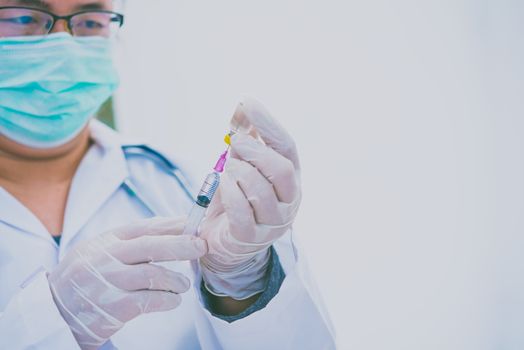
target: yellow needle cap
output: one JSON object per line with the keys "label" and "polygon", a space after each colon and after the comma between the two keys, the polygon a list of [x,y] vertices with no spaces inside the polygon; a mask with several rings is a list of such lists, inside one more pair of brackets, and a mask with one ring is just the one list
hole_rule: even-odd
{"label": "yellow needle cap", "polygon": [[231,136],[230,134],[226,134],[226,136],[224,138],[225,143],[230,146],[231,144]]}

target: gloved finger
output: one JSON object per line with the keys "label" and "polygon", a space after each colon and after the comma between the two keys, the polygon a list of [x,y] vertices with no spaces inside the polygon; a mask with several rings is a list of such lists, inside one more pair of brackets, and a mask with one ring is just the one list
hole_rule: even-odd
{"label": "gloved finger", "polygon": [[246,161],[256,167],[273,185],[279,200],[285,203],[291,203],[297,196],[299,190],[296,175],[295,167],[291,161],[275,151],[259,142],[250,136],[241,134],[237,134],[232,137],[232,149],[234,149],[239,159]]}
{"label": "gloved finger", "polygon": [[246,197],[234,179],[227,173],[222,174],[221,184],[222,194],[222,201],[225,213],[228,219],[230,233],[236,238],[241,241],[246,240],[242,237],[254,237],[256,224],[252,209]]}
{"label": "gloved finger", "polygon": [[188,278],[181,274],[170,270],[162,266],[147,263],[130,266],[126,266],[120,269],[113,271],[107,271],[101,272],[105,279],[117,288],[127,291],[148,290],[152,290],[165,291],[175,293],[183,293],[188,291],[190,286],[190,282]]}
{"label": "gloved finger", "polygon": [[123,240],[131,239],[145,235],[181,235],[183,232],[185,224],[185,217],[170,218],[162,217],[153,217],[155,218],[141,220],[126,226],[114,229],[112,232],[115,236]]}
{"label": "gloved finger", "polygon": [[126,309],[120,311],[126,315],[121,315],[126,321],[130,320],[142,314],[155,312],[168,311],[174,309],[180,305],[182,301],[181,295],[163,291],[158,291],[142,290],[142,291],[129,292],[122,304],[126,306]]}
{"label": "gloved finger", "polygon": [[282,223],[281,216],[278,207],[279,202],[272,184],[253,166],[246,162],[235,159],[230,159],[227,171],[230,176],[236,180],[240,188],[252,207],[257,224],[277,225]]}
{"label": "gloved finger", "polygon": [[207,218],[211,218],[216,217],[218,216],[224,212],[224,208],[222,202],[222,196],[220,186],[220,184],[217,191],[215,194],[214,198],[209,207],[206,213],[205,217]]}
{"label": "gloved finger", "polygon": [[[270,147],[293,163],[296,170],[300,170],[300,163],[295,143],[293,139],[277,120],[273,118],[264,105],[255,99],[250,97],[244,97],[244,98],[232,119],[241,120],[244,116],[254,128],[262,140]],[[244,120],[241,124],[246,124]]]}
{"label": "gloved finger", "polygon": [[148,290],[140,290],[131,292],[122,291],[119,295],[114,296],[116,300],[111,300],[111,303],[104,304],[100,306],[95,306],[102,317],[96,321],[102,323],[97,328],[97,334],[102,337],[107,338],[123,327],[125,323],[145,313],[167,311],[177,308],[181,303],[183,298],[178,294],[164,291]]}
{"label": "gloved finger", "polygon": [[151,262],[194,260],[206,254],[207,250],[207,245],[205,241],[199,238],[188,235],[176,236],[142,236],[128,240],[121,240],[107,249],[108,253],[115,258],[125,264],[137,264]]}

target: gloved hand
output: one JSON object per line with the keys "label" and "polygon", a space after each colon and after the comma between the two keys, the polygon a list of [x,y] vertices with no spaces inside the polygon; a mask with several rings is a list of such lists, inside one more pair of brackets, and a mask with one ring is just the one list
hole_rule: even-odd
{"label": "gloved hand", "polygon": [[238,300],[246,299],[264,290],[266,274],[270,256],[268,248],[290,229],[297,213],[301,199],[299,159],[294,141],[260,103],[252,99],[245,99],[236,111],[232,124],[240,127],[241,131],[231,138],[232,153],[226,171],[222,176],[219,189],[200,228],[200,236],[208,242],[209,253],[200,259],[201,270],[206,288],[213,294],[219,296],[228,296]]}
{"label": "gloved hand", "polygon": [[186,221],[179,219],[155,218],[141,221],[135,224],[110,231],[75,247],[55,269],[48,276],[50,287],[56,304],[62,316],[68,324],[82,349],[96,349],[102,345],[127,322],[141,314],[174,309],[181,303],[180,293],[186,292],[190,285],[189,279],[182,275],[149,262],[197,259],[207,252],[207,245],[202,239],[189,236],[181,236]]}

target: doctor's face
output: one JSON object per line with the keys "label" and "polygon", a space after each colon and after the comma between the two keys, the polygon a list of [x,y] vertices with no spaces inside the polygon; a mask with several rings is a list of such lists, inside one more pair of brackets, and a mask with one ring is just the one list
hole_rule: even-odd
{"label": "doctor's face", "polygon": [[[0,14],[0,38],[13,36],[44,35],[43,31],[48,31],[49,33],[70,32],[67,21],[62,19],[56,21],[51,29],[49,24],[53,22],[48,13],[58,16],[68,16],[82,12],[91,11],[114,11],[122,0],[0,0],[0,12],[4,13],[3,18]],[[42,159],[60,156],[88,143],[89,137],[88,128],[85,128],[80,134],[66,144],[50,149],[35,149],[15,142],[0,133],[0,156],[5,155],[33,159]],[[85,25],[79,25],[87,30],[89,34],[79,33],[72,33],[76,35],[91,35],[93,26],[89,24],[97,22],[84,21]],[[32,28],[31,33],[15,28]],[[27,15],[27,9],[32,9],[37,11],[29,12],[31,16]],[[46,21],[38,21],[39,18],[45,18]],[[42,23],[48,23],[47,29]],[[39,17],[39,13],[44,14]]]}

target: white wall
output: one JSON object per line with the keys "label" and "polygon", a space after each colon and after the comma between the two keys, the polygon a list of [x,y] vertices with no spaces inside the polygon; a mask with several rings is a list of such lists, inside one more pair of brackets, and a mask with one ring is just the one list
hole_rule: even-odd
{"label": "white wall", "polygon": [[127,25],[120,42],[123,83],[118,99],[119,124],[123,133],[153,139],[191,161],[202,177],[222,147],[221,140],[240,94],[249,93],[264,101],[296,138],[303,161],[304,202],[296,226],[309,254],[311,264],[336,324],[341,349],[524,349],[524,138],[524,44],[524,2],[518,0],[364,1],[330,0],[131,1],[127,5]]}

